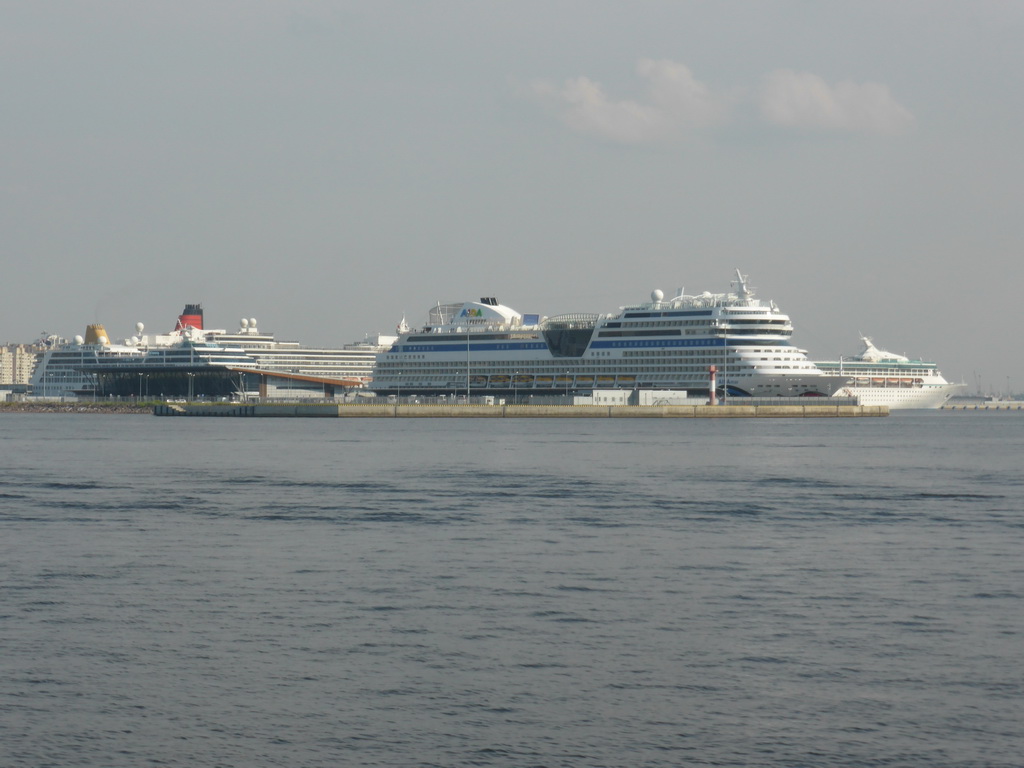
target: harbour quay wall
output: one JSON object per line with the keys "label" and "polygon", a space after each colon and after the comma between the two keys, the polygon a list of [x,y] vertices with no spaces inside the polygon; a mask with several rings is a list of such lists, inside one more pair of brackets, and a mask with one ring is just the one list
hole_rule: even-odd
{"label": "harbour quay wall", "polygon": [[941,407],[944,410],[999,411],[1020,410],[1024,410],[1024,401],[990,401],[992,402],[946,404]]}
{"label": "harbour quay wall", "polygon": [[158,416],[307,418],[823,418],[876,417],[889,415],[888,406],[831,405],[827,404],[792,405],[666,405],[654,406],[530,405],[330,404],[231,404],[169,403],[154,406],[153,413]]}

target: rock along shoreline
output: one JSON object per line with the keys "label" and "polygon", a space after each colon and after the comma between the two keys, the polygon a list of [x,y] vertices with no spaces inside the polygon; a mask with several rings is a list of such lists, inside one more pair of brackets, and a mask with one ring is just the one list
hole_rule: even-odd
{"label": "rock along shoreline", "polygon": [[13,402],[11,403],[0,403],[0,413],[63,414],[75,413],[133,415],[150,415],[153,411],[153,404],[105,403],[80,402],[76,403],[63,402],[55,403],[37,403]]}

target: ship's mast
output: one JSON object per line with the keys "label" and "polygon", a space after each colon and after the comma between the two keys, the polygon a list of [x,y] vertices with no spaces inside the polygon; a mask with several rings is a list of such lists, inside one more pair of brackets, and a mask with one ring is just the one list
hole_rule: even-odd
{"label": "ship's mast", "polygon": [[736,287],[736,295],[738,299],[745,301],[749,299],[752,294],[747,287],[747,280],[746,276],[742,275],[739,269],[735,268],[736,280],[733,282]]}

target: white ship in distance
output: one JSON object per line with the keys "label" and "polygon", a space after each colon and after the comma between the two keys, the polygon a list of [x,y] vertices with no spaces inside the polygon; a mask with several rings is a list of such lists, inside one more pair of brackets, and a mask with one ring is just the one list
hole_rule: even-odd
{"label": "white ship in distance", "polygon": [[932,409],[940,407],[963,389],[963,385],[948,382],[938,369],[936,363],[908,357],[879,349],[868,336],[860,336],[864,347],[858,355],[840,357],[839,361],[816,361],[815,365],[831,379],[834,395],[856,397],[861,405],[885,405],[892,409]]}

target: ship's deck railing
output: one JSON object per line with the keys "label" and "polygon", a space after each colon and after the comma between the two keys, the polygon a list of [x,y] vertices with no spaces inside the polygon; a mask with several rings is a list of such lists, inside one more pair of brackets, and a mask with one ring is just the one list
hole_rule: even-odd
{"label": "ship's deck railing", "polygon": [[585,313],[572,313],[555,316],[545,319],[540,325],[543,330],[570,330],[594,328],[604,315],[599,314]]}

